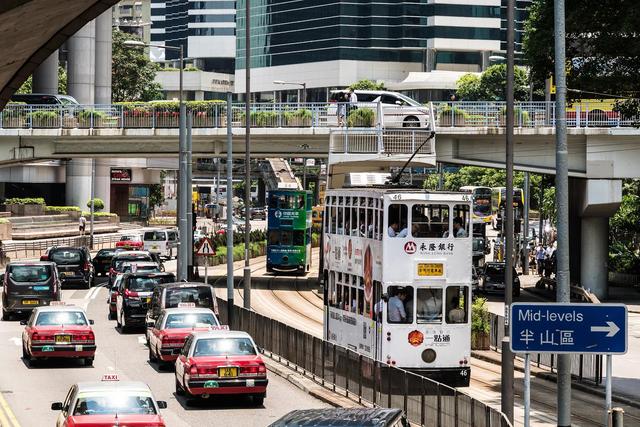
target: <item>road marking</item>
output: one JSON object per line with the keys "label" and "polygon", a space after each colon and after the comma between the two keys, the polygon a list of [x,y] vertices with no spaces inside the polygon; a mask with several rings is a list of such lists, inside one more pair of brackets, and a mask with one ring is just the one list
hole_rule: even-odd
{"label": "road marking", "polygon": [[111,371],[115,371],[115,368],[111,366],[109,366],[108,365],[107,370]]}
{"label": "road marking", "polygon": [[91,299],[95,299],[97,297],[99,293],[101,288],[100,287],[96,287],[95,289],[94,287],[95,291],[94,293],[91,297]]}
{"label": "road marking", "polygon": [[22,339],[19,337],[13,337],[8,340],[12,342],[17,346],[21,346],[22,342]]}
{"label": "road marking", "polygon": [[0,406],[4,412],[2,415],[3,418],[6,413],[6,417],[8,421],[9,422],[1,424],[8,426],[12,425],[15,427],[20,427],[20,425],[15,416],[9,405],[2,394],[1,392],[0,395]]}

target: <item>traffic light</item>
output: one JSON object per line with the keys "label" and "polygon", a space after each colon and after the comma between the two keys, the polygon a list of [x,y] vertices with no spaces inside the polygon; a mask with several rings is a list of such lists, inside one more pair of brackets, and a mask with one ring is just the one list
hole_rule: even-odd
{"label": "traffic light", "polygon": [[197,227],[197,214],[195,206],[195,204],[192,204],[192,231],[195,231]]}

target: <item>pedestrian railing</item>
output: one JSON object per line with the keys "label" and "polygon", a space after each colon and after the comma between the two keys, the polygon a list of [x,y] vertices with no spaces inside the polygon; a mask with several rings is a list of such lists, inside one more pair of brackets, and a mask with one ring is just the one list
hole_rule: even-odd
{"label": "pedestrian railing", "polygon": [[[403,409],[412,423],[424,426],[451,427],[505,427],[511,425],[501,412],[455,389],[422,376],[371,359],[346,348],[334,344],[252,311],[234,305],[232,329],[247,331],[254,339],[256,344],[275,359],[291,366],[320,384],[359,402],[384,407]],[[222,323],[227,323],[227,300],[217,299]]]}
{"label": "pedestrian railing", "polygon": [[[44,254],[47,249],[53,246],[64,246],[79,247],[84,246],[89,247],[90,243],[90,235],[79,236],[32,241],[4,243],[3,248],[4,252],[11,260],[15,260],[29,258],[37,258]],[[120,239],[120,235],[94,235],[94,249],[101,249],[111,247]]]}
{"label": "pedestrian railing", "polygon": [[[460,102],[431,103],[423,106],[397,105],[374,103],[252,103],[249,120],[252,127],[266,128],[369,127],[399,128],[414,127],[429,128],[433,120],[438,128],[472,127],[499,128],[506,126],[506,104],[502,102]],[[108,105],[33,105],[10,103],[0,113],[0,129],[78,129],[179,128],[179,107],[176,101],[141,103],[120,103]],[[610,102],[579,102],[568,106],[566,114],[567,126],[576,128],[593,127],[626,127],[637,126],[640,122],[640,116],[626,116],[616,111]],[[230,120],[233,127],[244,127],[247,121],[244,103],[234,103],[229,112],[224,102],[204,101],[188,103],[187,110],[193,117],[193,128],[225,128]],[[515,107],[514,125],[518,128],[542,128],[555,126],[555,102],[516,102]]]}
{"label": "pedestrian railing", "polygon": [[[572,376],[579,381],[594,385],[598,385],[602,384],[603,368],[603,360],[602,355],[588,354],[572,354],[571,357],[572,362],[571,367]],[[504,317],[491,312],[490,345],[493,351],[501,352],[501,343],[504,336]],[[551,372],[555,372],[557,368],[557,355],[532,353],[530,356],[531,365],[540,368],[547,369]],[[515,356],[523,361],[525,357]]]}

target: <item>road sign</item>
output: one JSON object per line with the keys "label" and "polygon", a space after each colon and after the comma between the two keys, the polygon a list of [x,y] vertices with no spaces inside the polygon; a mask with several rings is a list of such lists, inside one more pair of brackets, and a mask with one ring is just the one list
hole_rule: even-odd
{"label": "road sign", "polygon": [[196,255],[201,256],[208,256],[215,255],[215,251],[213,247],[213,246],[208,238],[204,238],[202,242],[196,253]]}
{"label": "road sign", "polygon": [[511,337],[511,350],[516,353],[578,353],[623,354],[627,352],[627,307],[623,304],[580,304],[558,303],[514,303],[511,307],[510,319]]}

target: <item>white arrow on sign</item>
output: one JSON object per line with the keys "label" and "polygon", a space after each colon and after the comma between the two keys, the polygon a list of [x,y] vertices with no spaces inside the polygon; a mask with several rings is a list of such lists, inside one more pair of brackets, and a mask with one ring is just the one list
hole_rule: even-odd
{"label": "white arrow on sign", "polygon": [[607,326],[592,326],[591,328],[591,332],[607,332],[606,338],[607,337],[611,337],[615,336],[620,329],[615,323],[611,321],[607,321]]}

